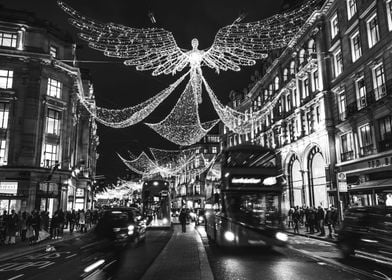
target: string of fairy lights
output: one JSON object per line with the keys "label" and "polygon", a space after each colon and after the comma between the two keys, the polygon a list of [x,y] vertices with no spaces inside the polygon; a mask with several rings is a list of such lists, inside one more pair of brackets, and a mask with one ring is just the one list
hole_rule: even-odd
{"label": "string of fairy lights", "polygon": [[[175,74],[189,67],[189,71],[168,87],[153,97],[137,105],[122,109],[111,109],[99,107],[80,96],[81,102],[97,121],[107,126],[121,128],[133,125],[143,120],[172,93],[189,73],[189,80],[183,92],[171,112],[161,121],[157,123],[145,123],[152,129],[163,137],[180,146],[188,146],[196,143],[209,132],[219,119],[201,123],[197,105],[202,102],[202,84],[206,89],[209,97],[221,121],[231,130],[239,134],[249,133],[256,122],[263,121],[277,103],[279,94],[272,99],[266,106],[251,114],[241,112],[222,104],[204,78],[201,68],[205,66],[214,69],[219,75],[219,71],[240,71],[242,66],[254,66],[257,60],[265,58],[270,50],[285,48],[293,40],[300,36],[299,30],[309,17],[318,7],[320,0],[310,0],[297,8],[258,21],[247,23],[241,23],[241,19],[237,19],[231,24],[220,29],[215,36],[213,44],[207,50],[198,50],[199,42],[196,38],[191,41],[192,50],[185,50],[178,46],[172,33],[162,28],[136,28],[114,23],[101,23],[84,16],[74,9],[63,2],[58,0],[58,4],[70,17],[69,22],[80,31],[79,37],[88,42],[89,47],[102,52],[105,56],[123,59],[126,66],[135,66],[137,71],[152,71],[152,76]],[[158,171],[164,172],[161,166],[155,161],[148,158],[147,154],[143,153],[138,157],[126,161],[131,170],[145,174]]]}

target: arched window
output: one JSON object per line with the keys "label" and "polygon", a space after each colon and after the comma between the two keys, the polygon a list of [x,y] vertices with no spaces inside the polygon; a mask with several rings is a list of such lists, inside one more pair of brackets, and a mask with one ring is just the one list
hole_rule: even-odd
{"label": "arched window", "polygon": [[305,49],[301,49],[299,53],[299,63],[302,64],[305,60]]}
{"label": "arched window", "polygon": [[273,94],[273,87],[274,87],[272,83],[270,84],[269,85],[268,92],[268,96],[272,96]]}
{"label": "arched window", "polygon": [[279,78],[280,77],[276,76],[274,81],[275,91],[279,90]]}
{"label": "arched window", "polygon": [[316,45],[314,39],[310,39],[308,43],[308,52],[311,53],[316,53]]}
{"label": "arched window", "polygon": [[293,61],[291,61],[290,66],[290,74],[293,75],[295,74],[295,62]]}
{"label": "arched window", "polygon": [[288,79],[288,70],[286,67],[283,71],[283,81],[287,81]]}

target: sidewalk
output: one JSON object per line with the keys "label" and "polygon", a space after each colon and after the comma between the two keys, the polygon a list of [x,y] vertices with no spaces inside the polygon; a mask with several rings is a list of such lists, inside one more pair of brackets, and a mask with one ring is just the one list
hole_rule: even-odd
{"label": "sidewalk", "polygon": [[213,276],[203,244],[198,232],[192,224],[187,225],[187,232],[182,234],[180,225],[173,225],[173,235],[160,254],[142,277],[142,280],[158,280],[162,279],[179,280],[214,280]]}
{"label": "sidewalk", "polygon": [[33,245],[29,245],[28,241],[24,242],[21,241],[20,237],[16,238],[16,245],[0,245],[0,260],[17,257],[40,249],[44,249],[48,245],[54,244],[59,242],[68,240],[82,236],[84,233],[78,232],[80,231],[75,231],[71,234],[68,229],[64,229],[63,235],[61,239],[52,239],[48,238]]}
{"label": "sidewalk", "polygon": [[328,227],[325,227],[325,236],[319,236],[320,232],[314,233],[312,234],[308,232],[306,232],[306,230],[305,226],[300,226],[299,231],[299,233],[294,233],[294,229],[292,228],[286,228],[286,232],[293,235],[297,235],[304,236],[310,238],[317,239],[329,242],[335,243],[337,242],[337,238],[335,234],[332,234],[333,238],[331,238],[328,236],[329,230],[328,232]]}

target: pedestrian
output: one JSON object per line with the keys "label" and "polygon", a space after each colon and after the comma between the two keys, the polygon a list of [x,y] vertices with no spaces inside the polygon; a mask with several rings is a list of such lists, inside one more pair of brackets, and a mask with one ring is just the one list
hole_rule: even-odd
{"label": "pedestrian", "polygon": [[8,218],[7,223],[7,235],[6,242],[4,243],[12,245],[16,244],[16,234],[18,230],[19,219],[14,209],[12,211],[11,209],[11,214]]}
{"label": "pedestrian", "polygon": [[27,215],[26,226],[27,228],[26,233],[26,237],[29,243],[29,245],[33,245],[35,240],[35,238],[34,229],[32,225],[33,222],[32,215],[30,214]]}
{"label": "pedestrian", "polygon": [[181,224],[182,228],[182,232],[185,233],[186,231],[187,214],[184,208],[182,209],[181,210],[181,211],[179,215],[179,220]]}
{"label": "pedestrian", "polygon": [[294,212],[294,209],[292,208],[290,208],[288,212],[288,228],[294,227],[293,226],[293,218],[292,216]]}
{"label": "pedestrian", "polygon": [[50,225],[51,230],[50,234],[52,239],[58,239],[59,237],[59,218],[58,211],[55,211],[55,212],[51,220],[51,227]]}
{"label": "pedestrian", "polygon": [[63,235],[64,225],[65,221],[65,217],[64,213],[61,208],[58,211],[58,236],[60,239]]}
{"label": "pedestrian", "polygon": [[84,209],[82,209],[79,214],[79,220],[80,228],[80,232],[86,232],[86,222]]}
{"label": "pedestrian", "polygon": [[325,236],[324,222],[325,218],[325,213],[324,209],[320,206],[318,206],[317,215],[316,213],[318,223],[318,227],[320,231],[319,237],[320,236]]}
{"label": "pedestrian", "polygon": [[73,209],[71,213],[70,212],[69,216],[68,220],[69,218],[70,228],[70,233],[73,233],[75,227],[76,219],[76,213],[74,209]]}
{"label": "pedestrian", "polygon": [[331,207],[331,213],[332,227],[335,235],[336,232],[336,228],[338,223],[338,212],[335,207]]}
{"label": "pedestrian", "polygon": [[20,225],[19,223],[20,229],[20,233],[22,243],[23,242],[27,241],[26,240],[27,224],[26,226],[27,220],[27,213],[24,211],[21,216],[20,221]]}
{"label": "pedestrian", "polygon": [[8,215],[6,210],[4,210],[3,213],[4,214],[0,216],[0,244],[3,245],[5,244],[6,239],[6,235],[7,225]]}
{"label": "pedestrian", "polygon": [[309,210],[309,222],[310,234],[314,234],[315,233],[316,217],[316,213],[314,207],[310,207]]}
{"label": "pedestrian", "polygon": [[329,209],[327,209],[325,216],[325,224],[327,225],[328,229],[329,232],[328,237],[332,239],[333,238],[332,233],[332,207],[333,209],[332,205]]}
{"label": "pedestrian", "polygon": [[300,234],[299,233],[299,227],[300,219],[300,215],[298,207],[296,209],[295,207],[294,213],[292,215],[294,226],[294,233]]}

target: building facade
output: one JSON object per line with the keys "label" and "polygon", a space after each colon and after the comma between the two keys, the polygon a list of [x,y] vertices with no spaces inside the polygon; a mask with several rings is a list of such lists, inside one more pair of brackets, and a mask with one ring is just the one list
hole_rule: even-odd
{"label": "building facade", "polygon": [[392,163],[391,159],[392,139],[391,61],[392,1],[329,0],[324,2],[320,10],[314,12],[301,29],[301,36],[291,43],[271,65],[249,92],[230,105],[244,112],[250,112],[271,106],[273,100],[278,100],[268,116],[261,121],[255,122],[254,129],[249,135],[241,136],[234,134],[224,127],[221,132],[226,140],[222,145],[227,146],[239,144],[248,138],[250,142],[276,149],[282,156],[283,170],[287,183],[287,187],[284,197],[284,208],[304,205],[317,207],[333,205],[342,209],[350,204],[363,205],[379,205],[392,204]]}
{"label": "building facade", "polygon": [[343,193],[343,199],[346,204],[357,205],[392,205],[392,54],[392,1],[388,0],[372,1],[349,0],[351,1],[335,1],[326,15],[326,24],[327,28],[326,37],[327,50],[330,55],[329,67],[331,79],[331,93],[334,99],[333,112],[336,121],[335,138],[337,158],[336,169],[339,187]]}
{"label": "building facade", "polygon": [[87,208],[91,199],[90,188],[94,177],[97,156],[96,151],[98,141],[95,122],[83,109],[78,102],[77,91],[93,102],[94,98],[91,82],[87,77],[84,81],[78,67],[61,62],[61,60],[73,60],[75,51],[71,39],[54,27],[35,18],[34,14],[1,8],[0,26],[0,117],[1,121],[0,134],[0,210],[30,211],[34,209],[47,211],[51,214],[58,209]]}
{"label": "building facade", "polygon": [[212,187],[208,182],[207,177],[208,170],[213,164],[217,156],[220,152],[220,138],[218,134],[207,134],[197,143],[187,148],[192,151],[190,156],[193,158],[180,175],[176,177],[174,185],[175,185],[175,196],[173,199],[173,208],[179,208],[183,207],[192,208],[200,208],[204,207],[206,197],[211,197]]}

